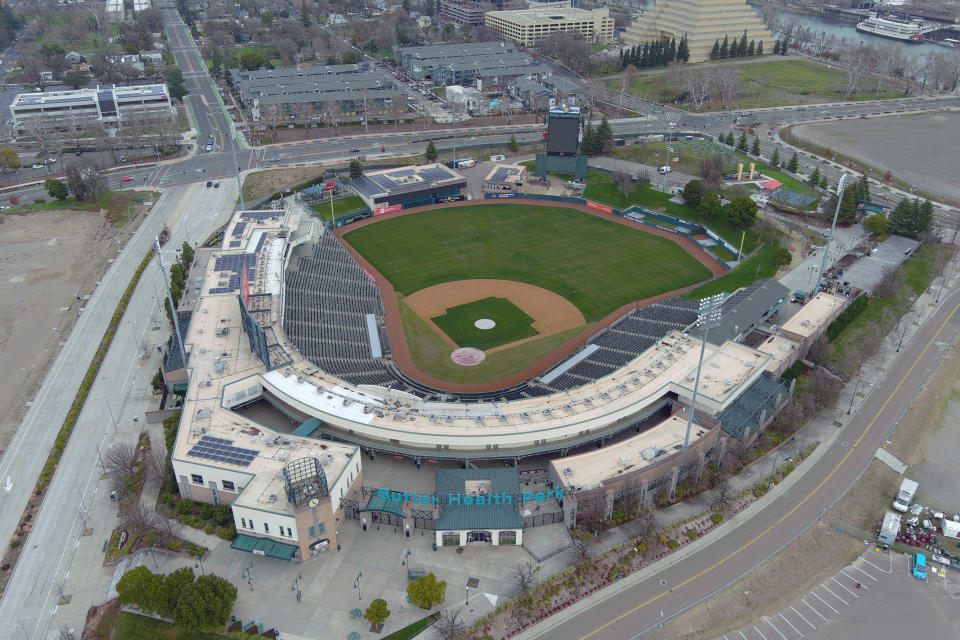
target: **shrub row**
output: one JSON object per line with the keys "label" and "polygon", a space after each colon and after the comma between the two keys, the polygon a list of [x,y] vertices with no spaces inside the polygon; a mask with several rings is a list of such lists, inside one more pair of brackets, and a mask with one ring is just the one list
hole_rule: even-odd
{"label": "shrub row", "polygon": [[869,297],[865,294],[859,296],[827,327],[826,334],[830,340],[834,340],[868,305]]}

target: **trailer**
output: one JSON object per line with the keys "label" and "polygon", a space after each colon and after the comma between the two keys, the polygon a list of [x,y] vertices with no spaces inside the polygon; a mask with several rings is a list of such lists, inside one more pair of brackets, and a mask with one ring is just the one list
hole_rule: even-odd
{"label": "trailer", "polygon": [[891,545],[895,543],[901,527],[902,519],[900,515],[887,510],[877,536],[878,543],[882,544]]}

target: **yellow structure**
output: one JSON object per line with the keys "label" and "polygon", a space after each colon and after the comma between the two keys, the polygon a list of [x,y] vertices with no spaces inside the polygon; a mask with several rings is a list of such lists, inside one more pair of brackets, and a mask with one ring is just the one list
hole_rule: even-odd
{"label": "yellow structure", "polygon": [[610,17],[608,8],[587,10],[562,6],[548,5],[522,10],[489,11],[485,15],[485,25],[496,30],[503,39],[514,41],[523,46],[531,46],[539,40],[558,32],[570,32],[582,34],[588,41],[601,43],[612,41],[614,31],[614,20]]}
{"label": "yellow structure", "polygon": [[627,27],[622,37],[624,43],[630,46],[637,46],[652,40],[675,37],[678,42],[683,35],[687,36],[691,62],[708,60],[715,41],[722,41],[726,35],[731,41],[742,38],[746,29],[748,41],[764,42],[765,50],[771,51],[774,37],[755,11],[742,0],[657,0],[655,5],[647,8],[644,14]]}

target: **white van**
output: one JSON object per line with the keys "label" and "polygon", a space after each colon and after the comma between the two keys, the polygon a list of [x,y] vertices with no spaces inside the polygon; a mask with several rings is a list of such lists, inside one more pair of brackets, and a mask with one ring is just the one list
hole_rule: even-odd
{"label": "white van", "polygon": [[666,166],[662,166],[658,169],[660,174],[665,174],[669,173],[673,170],[672,169],[669,165],[664,165]]}
{"label": "white van", "polygon": [[491,156],[490,157],[490,161],[497,162],[504,161],[506,157],[505,155],[493,155]]}
{"label": "white van", "polygon": [[466,158],[468,159],[461,160],[457,162],[457,168],[468,168],[473,167],[477,164],[475,160],[471,158]]}

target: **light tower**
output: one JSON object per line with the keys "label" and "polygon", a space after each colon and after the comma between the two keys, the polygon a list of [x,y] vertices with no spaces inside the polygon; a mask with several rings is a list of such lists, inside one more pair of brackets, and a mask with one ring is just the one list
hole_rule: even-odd
{"label": "light tower", "polygon": [[813,296],[819,292],[823,275],[826,269],[828,257],[838,217],[840,207],[841,207],[847,176],[844,172],[840,177],[837,188],[837,204],[833,218],[830,232],[821,262],[816,284],[816,288],[813,292]]}
{"label": "light tower", "polygon": [[703,329],[703,334],[692,396],[686,429],[678,478],[682,478],[686,471],[686,463],[689,440],[694,414],[701,374],[702,366],[709,330],[718,326],[721,320],[722,306],[726,296],[721,293],[700,300],[698,311],[698,318],[694,325]]}

